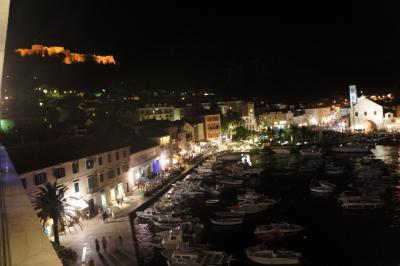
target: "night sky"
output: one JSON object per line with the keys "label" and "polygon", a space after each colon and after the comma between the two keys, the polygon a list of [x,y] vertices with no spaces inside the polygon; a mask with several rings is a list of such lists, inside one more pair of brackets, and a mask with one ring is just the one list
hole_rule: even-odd
{"label": "night sky", "polygon": [[[130,3],[134,1],[70,1],[34,1],[12,0],[5,71],[15,77],[12,86],[30,86],[30,76],[39,73],[41,82],[63,87],[105,86],[122,81],[130,88],[148,89],[153,88],[172,89],[176,88],[213,89],[219,94],[235,96],[261,96],[271,100],[308,100],[347,94],[348,84],[356,84],[367,92],[390,92],[400,95],[400,22],[397,7],[364,3],[358,5],[352,4],[319,5],[302,2],[295,4],[283,0],[273,4],[263,1],[264,5],[251,4],[249,0],[238,3],[219,1],[176,4],[172,1],[154,2],[145,5]],[[40,65],[27,64],[11,51],[16,48],[29,46],[34,43],[62,46],[81,53],[114,54],[119,62],[118,66],[110,67],[88,65],[82,66],[46,66],[45,61]]]}

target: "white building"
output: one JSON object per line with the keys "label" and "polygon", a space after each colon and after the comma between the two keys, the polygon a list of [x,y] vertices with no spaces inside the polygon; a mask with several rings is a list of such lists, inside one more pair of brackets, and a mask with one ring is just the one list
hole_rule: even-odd
{"label": "white building", "polygon": [[[364,96],[361,96],[358,100],[353,106],[350,112],[350,122],[352,131],[359,131],[368,133],[377,130],[384,129],[384,108],[380,105]],[[394,116],[392,114],[388,116]]]}
{"label": "white building", "polygon": [[259,115],[259,123],[266,127],[277,128],[285,128],[293,124],[294,124],[294,116],[293,112],[289,111],[287,112],[281,111],[278,111],[274,112],[269,112],[262,114]]}

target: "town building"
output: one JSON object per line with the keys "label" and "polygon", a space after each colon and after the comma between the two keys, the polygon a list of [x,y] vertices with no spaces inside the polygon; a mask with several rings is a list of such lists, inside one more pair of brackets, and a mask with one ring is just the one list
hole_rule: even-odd
{"label": "town building", "polygon": [[351,130],[354,131],[366,132],[366,133],[385,128],[383,124],[384,118],[384,107],[362,95],[353,106],[350,112],[350,116]]}
{"label": "town building", "polygon": [[221,126],[220,115],[218,114],[203,114],[195,117],[194,120],[198,123],[203,123],[204,135],[204,137],[205,141],[210,142],[217,144],[221,144]]}
{"label": "town building", "polygon": [[106,206],[110,203],[123,196],[133,189],[133,185],[128,183],[128,178],[130,154],[130,146],[125,143],[116,141],[91,137],[74,137],[24,145],[9,148],[9,154],[14,162],[24,188],[29,195],[34,195],[39,191],[39,187],[47,182],[53,182],[57,181],[58,184],[67,186],[66,198],[68,203],[77,210],[82,210],[87,208],[90,212],[95,213],[96,209],[101,206]]}
{"label": "town building", "polygon": [[136,118],[138,121],[153,120],[167,120],[172,121],[176,120],[177,116],[181,117],[180,116],[180,114],[177,114],[174,107],[173,106],[158,104],[159,105],[152,104],[154,105],[148,105],[144,107],[141,107],[136,110]]}
{"label": "town building", "polygon": [[285,112],[285,111],[273,111],[265,113],[259,115],[259,122],[263,127],[280,128],[285,128],[293,124],[294,124],[294,116],[293,112],[289,111]]}

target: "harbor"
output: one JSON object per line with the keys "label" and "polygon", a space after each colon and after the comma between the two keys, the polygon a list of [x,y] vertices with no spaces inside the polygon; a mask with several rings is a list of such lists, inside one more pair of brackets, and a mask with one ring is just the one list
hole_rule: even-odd
{"label": "harbor", "polygon": [[328,265],[356,264],[361,265],[396,265],[400,258],[395,251],[400,233],[397,212],[397,178],[399,169],[397,147],[377,145],[367,150],[357,149],[318,151],[312,147],[299,148],[297,153],[277,152],[226,153],[209,157],[183,179],[172,184],[158,200],[137,212],[132,224],[137,244],[137,249],[143,265],[183,265],[190,262],[194,265],[274,265],[279,264]]}

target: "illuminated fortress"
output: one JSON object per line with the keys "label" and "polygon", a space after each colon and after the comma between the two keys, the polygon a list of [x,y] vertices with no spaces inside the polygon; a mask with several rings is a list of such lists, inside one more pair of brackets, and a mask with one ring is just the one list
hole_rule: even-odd
{"label": "illuminated fortress", "polygon": [[116,61],[113,55],[104,55],[106,56],[91,54],[87,54],[73,53],[69,50],[59,46],[52,46],[48,47],[43,45],[37,44],[33,44],[30,49],[28,48],[19,48],[14,51],[23,57],[26,56],[39,55],[43,57],[49,57],[62,56],[64,64],[81,63],[88,62],[94,62],[98,64],[116,64]]}

